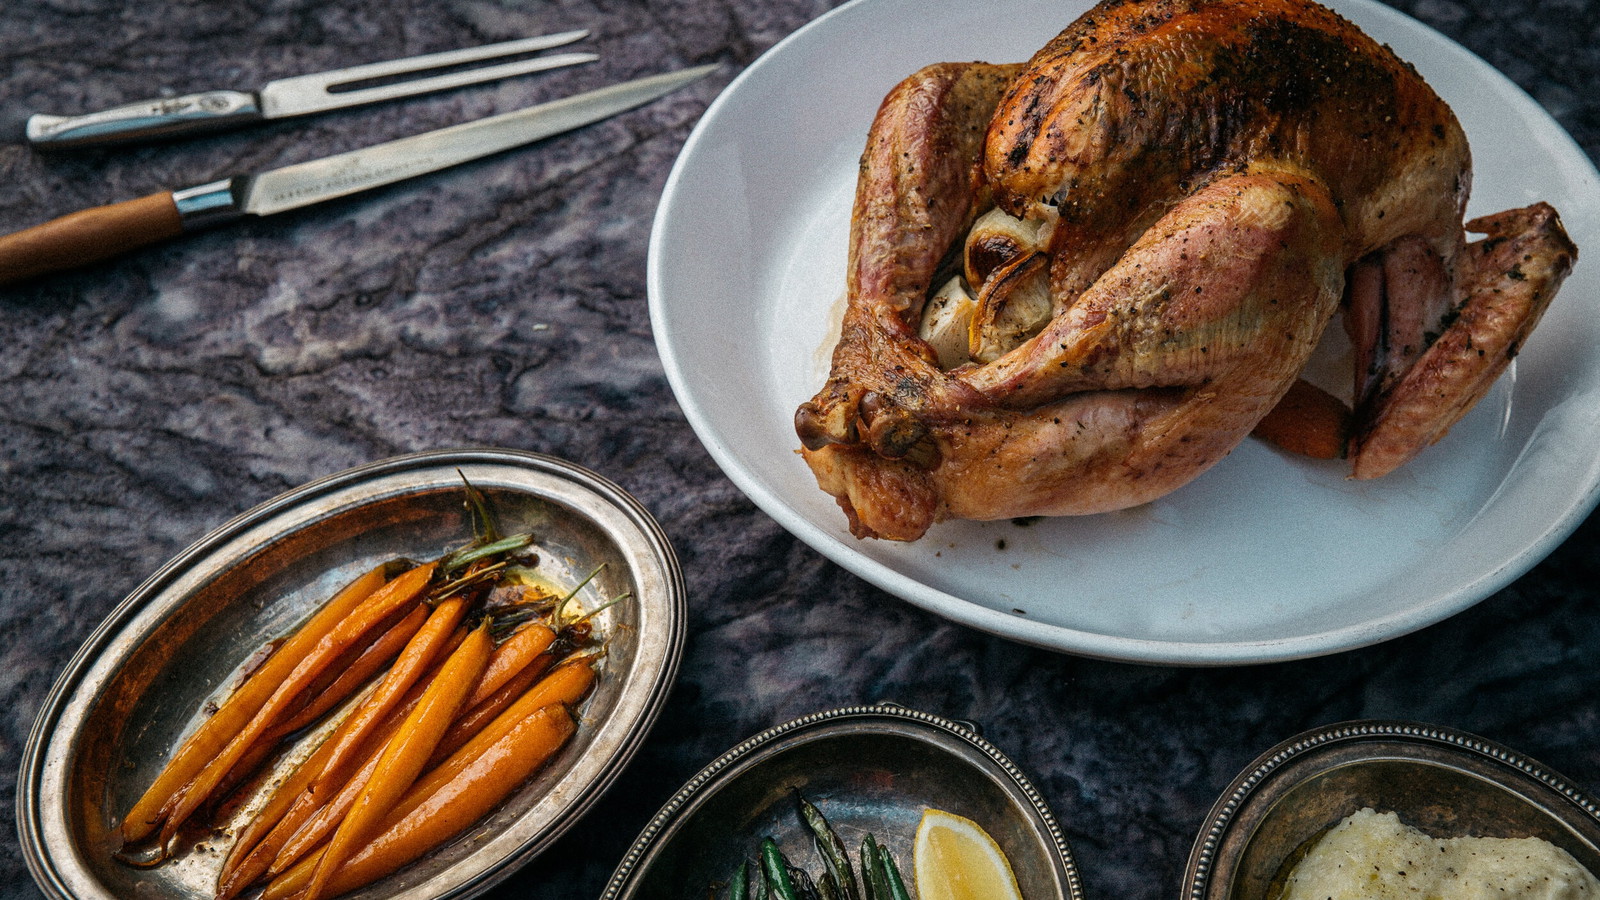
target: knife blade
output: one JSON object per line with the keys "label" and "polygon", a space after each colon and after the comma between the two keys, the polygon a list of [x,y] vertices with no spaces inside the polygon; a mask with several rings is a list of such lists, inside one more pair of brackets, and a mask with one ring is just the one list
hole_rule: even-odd
{"label": "knife blade", "polygon": [[710,74],[719,66],[712,64],[647,77],[523,109],[415,135],[340,154],[254,174],[243,175],[76,212],[0,238],[0,285],[11,283],[96,262],[189,232],[251,216],[264,216],[338,198],[471,161],[590,124],[657,99]]}
{"label": "knife blade", "polygon": [[28,119],[24,130],[28,141],[39,148],[102,146],[213,131],[268,120],[300,116],[454,88],[507,77],[598,60],[593,53],[568,53],[524,59],[466,69],[458,67],[555,48],[588,37],[586,29],[356,66],[270,81],[255,92],[215,90],[162,99],[140,101],[78,116],[35,114]]}

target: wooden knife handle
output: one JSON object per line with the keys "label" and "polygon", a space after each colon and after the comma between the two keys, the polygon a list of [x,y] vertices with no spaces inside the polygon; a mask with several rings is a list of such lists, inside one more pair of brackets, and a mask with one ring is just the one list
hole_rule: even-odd
{"label": "wooden knife handle", "polygon": [[82,210],[0,238],[0,284],[7,284],[104,260],[131,250],[177,236],[183,232],[183,225],[171,192],[161,192],[124,202]]}

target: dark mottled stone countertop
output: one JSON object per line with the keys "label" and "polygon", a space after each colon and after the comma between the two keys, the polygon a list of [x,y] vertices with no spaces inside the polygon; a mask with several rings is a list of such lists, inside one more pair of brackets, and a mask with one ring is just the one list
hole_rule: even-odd
{"label": "dark mottled stone countertop", "polygon": [[[1187,854],[1213,798],[1260,751],[1305,728],[1363,716],[1413,719],[1471,731],[1513,746],[1594,790],[1600,784],[1600,527],[1592,517],[1530,573],[1470,610],[1405,638],[1324,658],[1247,668],[1179,669],[1094,661],[1032,649],[946,622],[886,595],[817,555],[756,509],[713,464],[676,407],[652,342],[644,292],[647,238],[664,179],[696,119],[738,68],[832,5],[828,0],[207,0],[10,0],[0,5],[0,121],[14,125],[29,111],[69,111],[220,86],[581,26],[604,60],[578,69],[164,146],[44,156],[8,137],[0,146],[0,233],[92,205],[325,154],[668,68],[717,60],[724,71],[657,104],[526,150],[344,201],[192,236],[65,276],[0,292],[0,772],[0,896],[35,897],[14,829],[14,776],[35,713],[70,655],[112,607],[161,563],[236,513],[311,479],[398,453],[478,444],[535,450],[574,460],[620,482],[660,518],[682,559],[690,592],[689,636],[680,678],[658,726],[618,783],[576,828],[491,897],[594,897],[647,819],[693,773],[743,737],[805,713],[882,698],[985,725],[986,734],[1030,774],[1063,823],[1092,900],[1175,898]],[[1398,0],[1393,4],[1479,53],[1541,102],[1591,155],[1600,159],[1600,8],[1591,0]]]}

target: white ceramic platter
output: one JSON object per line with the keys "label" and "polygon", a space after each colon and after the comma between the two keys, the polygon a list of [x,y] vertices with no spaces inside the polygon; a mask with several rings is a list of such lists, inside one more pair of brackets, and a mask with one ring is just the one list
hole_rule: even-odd
{"label": "white ceramic platter", "polygon": [[[1251,439],[1196,482],[1162,500],[1122,513],[1042,522],[942,523],[913,545],[857,540],[796,453],[792,411],[822,384],[844,290],[849,215],[858,158],[878,104],[894,82],[936,60],[1023,60],[1090,5],[1084,0],[856,0],[808,24],[757,60],[719,97],[693,132],[667,184],[650,244],[649,290],[653,327],[669,379],[690,422],[721,467],[762,509],[819,552],[894,595],[960,623],[1030,644],[1110,659],[1188,665],[1264,662],[1324,654],[1375,643],[1438,622],[1501,589],[1545,556],[1594,508],[1600,483],[1600,258],[1582,260],[1518,360],[1485,400],[1440,443],[1397,473],[1376,482],[1349,482],[1342,465],[1292,458]],[[1600,180],[1591,162],[1545,111],[1493,68],[1452,41],[1376,2],[1336,0],[1333,7],[1411,62],[1457,111],[1475,151],[1473,216],[1544,199],[1556,206],[1583,254],[1600,254]]]}

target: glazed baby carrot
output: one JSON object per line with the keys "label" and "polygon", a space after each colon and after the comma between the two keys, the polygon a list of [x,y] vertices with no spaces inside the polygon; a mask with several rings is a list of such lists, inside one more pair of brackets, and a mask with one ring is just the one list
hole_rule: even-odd
{"label": "glazed baby carrot", "polygon": [[[466,739],[460,747],[438,762],[432,761],[417,782],[413,794],[425,795],[460,774],[475,759],[531,714],[545,707],[556,705],[574,707],[585,697],[595,681],[594,670],[587,660],[566,662],[518,699],[516,703]],[[397,806],[396,813],[402,815],[409,811],[406,804],[418,801],[418,796],[409,795]]]}
{"label": "glazed baby carrot", "polygon": [[279,749],[283,740],[314,722],[339,704],[345,702],[376,673],[391,663],[427,618],[427,607],[418,604],[365,647],[355,646],[327,667],[326,671],[291,704],[294,711],[259,737],[214,789],[214,797],[225,799],[242,783],[254,776],[262,763]]}
{"label": "glazed baby carrot", "polygon": [[290,734],[315,721],[339,703],[352,696],[357,688],[394,661],[420,629],[428,617],[428,609],[419,605],[373,642],[314,699],[307,706],[277,729],[280,735]]}
{"label": "glazed baby carrot", "polygon": [[456,777],[426,793],[421,791],[387,825],[380,836],[350,859],[334,886],[342,892],[367,883],[414,860],[455,836],[500,804],[564,746],[576,729],[576,721],[566,705],[558,704],[540,709],[523,719],[475,757]]}
{"label": "glazed baby carrot", "polygon": [[[377,836],[368,841],[331,875],[325,886],[329,896],[362,887],[415,860],[448,841],[502,802],[565,743],[577,726],[565,706],[556,705],[539,710],[526,717],[480,754],[469,768],[400,815],[399,807],[387,818]],[[269,885],[261,900],[287,900],[293,896],[305,900],[314,896],[306,890],[322,858],[315,856],[306,859]]]}
{"label": "glazed baby carrot", "polygon": [[260,708],[305,652],[384,583],[387,563],[366,572],[340,591],[291,635],[261,666],[256,669],[180,747],[152,784],[124,817],[120,827],[122,840],[126,845],[149,837],[161,823],[159,812],[173,794],[192,778]]}
{"label": "glazed baby carrot", "polygon": [[[282,787],[262,815],[272,812],[276,821],[267,824],[272,828],[235,864],[233,853],[219,875],[217,900],[226,900],[265,875],[275,874],[310,847],[296,847],[309,839],[313,847],[340,821],[354,793],[363,786],[373,767],[360,763],[363,755],[371,762],[418,703],[437,670],[465,639],[468,633],[458,626],[431,655],[436,659],[429,671],[414,679],[405,695],[388,709],[375,727],[360,712],[371,709],[382,684],[357,712],[347,718],[316,753]],[[429,616],[436,626],[458,618],[448,608],[444,617]],[[343,750],[354,754],[342,765],[334,757]],[[351,738],[357,728],[365,732],[359,741]],[[342,802],[337,810],[329,809]]]}
{"label": "glazed baby carrot", "polygon": [[[413,685],[406,697],[362,746],[366,761],[343,785],[333,780],[323,791],[305,791],[279,826],[273,830],[240,869],[236,887],[242,888],[264,876],[275,876],[323,842],[339,824],[376,769],[380,754],[402,722],[408,718],[443,665],[442,660],[435,668]],[[459,627],[444,650],[446,662],[468,635]],[[225,900],[220,890],[217,900]]]}
{"label": "glazed baby carrot", "polygon": [[[260,819],[273,818],[263,826],[271,829],[263,836],[260,829],[253,829],[253,844],[241,859],[232,853],[219,874],[216,900],[228,900],[265,876],[274,875],[322,840],[343,815],[354,795],[364,784],[382,748],[419,701],[426,685],[417,683],[361,747],[369,757],[368,762],[342,786],[335,784],[320,792],[309,790],[314,779],[324,771],[339,736],[337,731],[296,772],[280,789],[260,815]],[[243,837],[234,849],[242,854]],[[300,843],[309,840],[309,846],[299,847]],[[343,802],[343,809],[330,810]]]}
{"label": "glazed baby carrot", "polygon": [[413,568],[373,592],[369,601],[348,614],[308,649],[243,729],[236,733],[190,782],[183,786],[163,808],[165,818],[161,828],[160,843],[165,845],[184,821],[210,797],[213,789],[261,734],[273,726],[285,709],[331,662],[375,627],[417,600],[431,579],[435,565],[430,563]]}
{"label": "glazed baby carrot", "polygon": [[[338,792],[316,809],[313,815],[279,847],[266,868],[255,876],[275,876],[288,868],[322,844],[343,820],[376,771],[381,757],[379,753],[374,753]],[[387,744],[389,734],[379,748]]]}
{"label": "glazed baby carrot", "polygon": [[367,840],[401,797],[409,789],[485,667],[494,646],[486,622],[468,636],[429,685],[418,704],[386,745],[375,772],[329,841],[306,891],[307,900],[324,896],[330,877],[351,853]]}
{"label": "glazed baby carrot", "polygon": [[547,651],[556,638],[555,631],[541,623],[531,623],[520,628],[497,646],[484,673],[463,707],[468,710],[481,703],[517,674]]}
{"label": "glazed baby carrot", "polygon": [[326,789],[333,783],[342,783],[359,764],[356,754],[367,737],[383,720],[440,655],[466,611],[465,600],[457,597],[438,603],[421,628],[407,644],[373,695],[352,715],[347,728],[343,728],[322,772],[314,780],[307,790],[314,792]]}
{"label": "glazed baby carrot", "polygon": [[446,756],[462,752],[469,743],[492,740],[512,724],[539,708],[557,703],[574,705],[587,695],[595,680],[592,659],[574,654],[567,657],[546,674],[539,660],[529,670],[540,674],[537,680],[529,680],[530,687],[521,684],[522,679],[502,687],[503,696],[495,697],[459,717],[446,734],[429,765],[430,769],[443,764]]}
{"label": "glazed baby carrot", "polygon": [[[324,772],[336,749],[344,744],[346,736],[363,721],[354,711],[342,721],[311,755],[302,761],[240,832],[222,866],[218,878],[218,898],[230,896],[262,875],[279,847],[311,812],[300,807],[313,805],[313,799],[303,795]],[[430,616],[426,606],[419,605],[373,644],[369,651],[382,645],[390,657],[396,656],[405,647],[391,647],[396,640],[408,646]],[[414,689],[391,714],[386,725],[390,730],[409,709],[406,703],[414,704],[421,691]],[[371,736],[373,741],[387,740],[387,733],[381,728]],[[270,848],[257,852],[258,846],[274,837],[278,838]],[[370,695],[357,709],[365,708],[371,701]],[[289,822],[282,831],[276,827],[285,819]],[[373,688],[373,696],[381,689],[381,684]]]}
{"label": "glazed baby carrot", "polygon": [[509,705],[520,697],[545,674],[556,658],[547,654],[535,658],[531,663],[479,703],[466,706],[446,732],[428,763],[430,769],[458,750],[485,726],[496,719]]}
{"label": "glazed baby carrot", "polygon": [[325,685],[315,685],[306,692],[309,696],[294,714],[261,737],[220,782],[214,792],[217,797],[226,798],[234,789],[254,775],[261,764],[278,749],[283,739],[308,726],[339,704],[347,700],[376,673],[391,662],[427,617],[426,607],[418,606],[358,653],[352,652],[353,659],[347,664],[338,662],[331,666]]}

